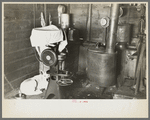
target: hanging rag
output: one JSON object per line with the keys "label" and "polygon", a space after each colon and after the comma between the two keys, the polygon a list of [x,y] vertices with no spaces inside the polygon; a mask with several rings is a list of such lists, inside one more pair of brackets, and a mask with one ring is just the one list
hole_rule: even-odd
{"label": "hanging rag", "polygon": [[[54,46],[54,43],[59,43],[60,41],[59,48],[62,48],[58,50],[60,51],[58,52],[60,52],[65,48],[68,43],[67,44],[67,40],[66,36],[64,41],[63,37],[63,33],[62,30],[58,28],[54,25],[50,25],[48,26],[36,28],[33,28],[31,34],[30,39],[32,47],[35,47],[39,54],[40,56],[40,54],[43,50],[49,48],[46,46]],[[38,49],[39,47],[40,49],[40,50]]]}

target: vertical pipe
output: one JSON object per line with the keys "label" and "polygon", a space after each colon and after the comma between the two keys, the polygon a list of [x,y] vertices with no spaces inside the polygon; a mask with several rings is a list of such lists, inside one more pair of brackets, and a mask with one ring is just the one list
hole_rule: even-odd
{"label": "vertical pipe", "polygon": [[91,36],[91,18],[92,14],[91,16],[92,12],[92,4],[89,4],[88,11],[87,25],[87,41],[89,41],[91,37],[90,34]]}
{"label": "vertical pipe", "polygon": [[118,23],[119,15],[119,4],[112,4],[111,17],[111,22],[110,31],[109,38],[107,42],[106,51],[108,53],[114,53],[115,51],[116,36],[117,32]]}

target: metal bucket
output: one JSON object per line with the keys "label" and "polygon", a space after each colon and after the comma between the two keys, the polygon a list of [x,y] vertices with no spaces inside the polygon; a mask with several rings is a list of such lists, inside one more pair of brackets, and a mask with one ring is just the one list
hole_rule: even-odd
{"label": "metal bucket", "polygon": [[88,52],[87,69],[87,75],[90,80],[94,82],[97,82],[98,83],[100,87],[108,87],[116,84],[116,53],[108,54],[109,53],[94,51],[89,49]]}
{"label": "metal bucket", "polygon": [[130,42],[130,38],[131,30],[130,32],[131,28],[131,25],[129,24],[120,24],[118,25],[117,36],[117,42]]}

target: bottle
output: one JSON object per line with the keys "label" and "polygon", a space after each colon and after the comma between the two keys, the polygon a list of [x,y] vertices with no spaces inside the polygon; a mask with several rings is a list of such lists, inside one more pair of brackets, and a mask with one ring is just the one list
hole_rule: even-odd
{"label": "bottle", "polygon": [[69,30],[68,33],[68,40],[71,41],[78,41],[79,39],[79,34],[78,30],[74,28],[75,24],[74,22],[73,26],[68,29]]}

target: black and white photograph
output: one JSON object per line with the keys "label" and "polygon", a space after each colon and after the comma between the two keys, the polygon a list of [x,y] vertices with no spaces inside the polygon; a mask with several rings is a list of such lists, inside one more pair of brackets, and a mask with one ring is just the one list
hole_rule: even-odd
{"label": "black and white photograph", "polygon": [[57,101],[71,101],[73,105],[89,104],[90,101],[94,100],[97,102],[110,100],[111,101],[148,101],[148,2],[77,2],[19,2],[2,2],[2,46],[3,44],[2,53],[2,62],[3,66],[2,73],[2,97],[4,101],[13,101],[26,103],[30,100],[33,102],[38,100],[44,104],[44,101],[48,102],[55,101],[54,107],[57,106]]}

